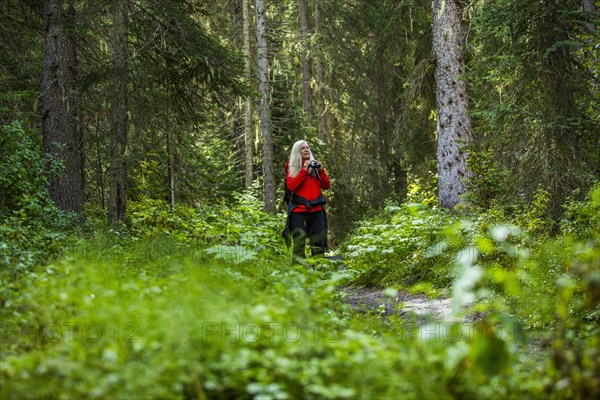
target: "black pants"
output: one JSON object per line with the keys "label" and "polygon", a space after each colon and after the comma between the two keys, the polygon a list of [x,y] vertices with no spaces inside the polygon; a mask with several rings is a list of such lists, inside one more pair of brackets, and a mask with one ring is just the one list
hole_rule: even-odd
{"label": "black pants", "polygon": [[292,212],[290,223],[290,230],[293,240],[293,252],[294,258],[305,258],[305,248],[306,238],[309,238],[312,256],[323,255],[327,247],[327,227],[325,211],[318,212]]}

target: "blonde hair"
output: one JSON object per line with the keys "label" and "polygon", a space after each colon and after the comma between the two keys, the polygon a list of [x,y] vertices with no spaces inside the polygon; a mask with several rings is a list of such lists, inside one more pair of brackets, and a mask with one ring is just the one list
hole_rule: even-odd
{"label": "blonde hair", "polygon": [[[309,144],[304,140],[300,140],[295,142],[290,153],[289,164],[288,168],[290,173],[290,176],[293,177],[297,176],[300,171],[303,167],[303,163],[302,156],[300,152],[301,146],[304,144]],[[314,160],[312,153],[309,146],[309,159]]]}

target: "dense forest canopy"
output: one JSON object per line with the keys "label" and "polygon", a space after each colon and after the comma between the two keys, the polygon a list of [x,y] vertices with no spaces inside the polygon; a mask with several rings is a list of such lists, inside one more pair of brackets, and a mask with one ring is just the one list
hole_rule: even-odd
{"label": "dense forest canopy", "polygon": [[[142,344],[102,348],[101,343],[68,350],[50,340],[40,344],[9,339],[0,343],[11,362],[0,361],[0,383],[9,383],[10,398],[27,392],[29,368],[44,359],[34,379],[61,379],[53,374],[63,356],[95,372],[94,351],[124,368],[112,378],[132,383],[123,393],[145,393],[151,398],[346,398],[395,395],[404,383],[381,378],[388,370],[424,362],[445,388],[432,387],[416,373],[403,371],[408,397],[519,397],[533,392],[536,396],[583,398],[600,394],[598,351],[600,232],[598,212],[600,205],[600,2],[592,0],[432,0],[405,0],[1,0],[0,7],[0,314],[9,324],[0,326],[3,335],[15,326],[26,327],[100,314],[107,324],[123,312],[117,305],[73,298],[103,288],[135,304],[124,314],[157,331],[157,340],[144,331]],[[486,327],[498,323],[555,335],[540,339],[545,364],[519,358],[516,337],[483,340],[447,345],[392,339],[407,323],[382,306],[364,318],[348,308],[340,284],[379,288],[398,303],[404,289],[431,296],[451,296],[454,304],[470,305]],[[284,223],[283,182],[292,144],[304,138],[331,178],[331,189],[326,193],[330,254],[345,259],[343,268],[328,259],[313,263],[314,271],[290,270],[280,263],[288,256],[279,236]],[[222,292],[237,315],[278,315],[289,323],[311,320],[343,333],[334,344],[259,341],[248,348],[216,341],[200,358],[193,358],[198,345],[193,334],[178,352],[182,365],[167,360],[169,352],[146,353],[158,340],[176,347],[177,341],[160,325],[189,319],[206,321],[212,311],[229,324],[228,314],[204,305],[193,312],[195,295],[226,307]],[[115,396],[115,384],[65,367],[67,377],[57,393],[42,388],[31,397]],[[301,352],[316,368],[302,376],[292,370],[273,376],[274,367],[291,365]],[[116,353],[142,357],[150,366],[143,377]],[[183,314],[169,317],[169,300],[181,296]],[[516,374],[502,383],[494,381],[512,367]],[[361,346],[368,347],[379,359],[362,358]],[[282,357],[260,358],[264,347]],[[357,372],[364,362],[373,362],[373,371]],[[143,382],[155,382],[158,388],[145,391]],[[160,299],[146,297],[149,293],[165,293]],[[249,358],[230,360],[239,351]],[[206,324],[191,328],[206,333]],[[357,369],[336,375],[350,365]],[[178,293],[180,280],[187,293]]]}

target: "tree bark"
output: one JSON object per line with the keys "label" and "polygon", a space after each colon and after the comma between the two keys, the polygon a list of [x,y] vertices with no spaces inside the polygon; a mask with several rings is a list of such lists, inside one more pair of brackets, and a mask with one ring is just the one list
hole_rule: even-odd
{"label": "tree bark", "polygon": [[43,5],[44,15],[44,49],[43,72],[41,88],[43,148],[45,153],[53,156],[64,163],[64,168],[59,177],[51,177],[49,190],[51,198],[61,210],[79,213],[83,212],[84,189],[82,167],[82,139],[78,118],[80,103],[75,87],[77,76],[77,56],[74,32],[76,14],[72,3],[59,0],[46,0]]}
{"label": "tree bark", "polygon": [[469,177],[467,161],[467,153],[464,146],[472,142],[471,123],[468,113],[468,103],[466,82],[460,79],[464,69],[460,40],[462,31],[459,11],[456,0],[433,0],[433,46],[437,64],[435,69],[438,147],[437,151],[438,169],[438,198],[440,206],[451,209],[461,201],[460,197],[465,191],[464,180]]}
{"label": "tree bark", "polygon": [[[582,7],[583,5],[583,10],[588,13],[592,16],[595,17],[596,13],[596,9],[595,2],[594,0],[583,0]],[[594,20],[591,20],[588,24],[588,28],[590,32],[595,33],[597,29],[596,24],[595,26]]]}
{"label": "tree bark", "polygon": [[[587,27],[591,37],[589,38],[590,48],[594,47],[594,40],[596,36],[597,28],[595,23],[597,11],[594,0],[583,0],[582,6],[585,13],[588,13],[590,17]],[[590,66],[589,68],[591,76],[597,76],[598,66],[599,62],[598,61],[599,57],[597,51],[589,50],[585,52],[585,56],[589,61]],[[592,94],[597,96],[599,88],[597,81],[597,79],[591,90]],[[597,148],[600,149],[600,134],[597,140]]]}
{"label": "tree bark", "polygon": [[103,168],[103,164],[101,148],[101,142],[99,130],[99,126],[98,115],[95,118],[95,129],[94,127],[96,143],[97,167],[98,181],[100,192],[101,206],[101,210],[104,211],[106,206],[105,193],[105,184]]}
{"label": "tree bark", "polygon": [[172,212],[175,210],[175,182],[174,159],[174,153],[172,140],[173,140],[169,127],[166,127],[165,131],[166,137],[167,162],[169,189],[169,200],[170,208]]}
{"label": "tree bark", "polygon": [[[253,162],[254,154],[254,136],[252,124],[252,99],[248,96],[245,100],[244,138],[245,140],[245,187],[248,188],[252,185],[254,174],[254,166]],[[251,66],[250,43],[250,18],[248,8],[249,7],[248,0],[243,0],[243,47],[245,74],[245,78],[247,82],[251,82]]]}
{"label": "tree bark", "polygon": [[308,0],[298,0],[299,24],[300,31],[301,49],[302,84],[302,92],[303,108],[308,118],[312,121],[313,114],[312,99],[312,92],[311,85],[312,75],[311,60],[309,55],[310,47],[310,37],[308,15]]}
{"label": "tree bark", "polygon": [[316,84],[317,90],[318,116],[318,135],[320,139],[327,143],[328,142],[326,121],[326,117],[325,115],[326,111],[324,95],[324,89],[325,77],[323,63],[323,56],[320,44],[320,0],[315,0],[315,34],[316,38],[315,47],[315,61],[317,72],[317,80]]}
{"label": "tree bark", "polygon": [[113,75],[111,129],[110,168],[110,184],[108,214],[108,221],[111,226],[118,228],[126,224],[126,166],[125,153],[127,144],[128,124],[128,96],[127,92],[128,76],[128,0],[119,0],[114,3],[114,31],[113,54]]}
{"label": "tree bark", "polygon": [[[380,183],[381,190],[384,195],[388,194],[390,189],[389,182],[390,177],[389,150],[389,134],[388,111],[386,76],[385,56],[382,46],[377,50],[376,63],[376,71],[375,82],[377,105],[376,115],[378,127],[379,151],[379,159],[382,172],[382,179]],[[379,37],[378,32],[375,37]]]}
{"label": "tree bark", "polygon": [[263,139],[263,155],[262,159],[263,173],[263,196],[265,211],[271,213],[275,213],[275,187],[273,169],[273,144],[271,126],[270,85],[268,74],[269,61],[268,60],[266,28],[266,12],[264,0],[256,0],[256,31],[258,50],[259,89],[261,96],[259,108],[262,137]]}

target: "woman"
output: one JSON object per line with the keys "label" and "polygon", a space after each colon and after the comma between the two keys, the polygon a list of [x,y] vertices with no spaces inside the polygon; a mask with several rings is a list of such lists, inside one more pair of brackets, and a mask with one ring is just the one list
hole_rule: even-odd
{"label": "woman", "polygon": [[286,229],[293,238],[293,250],[294,260],[305,257],[305,241],[308,236],[311,248],[311,252],[313,256],[323,255],[327,247],[327,225],[324,207],[326,201],[322,194],[322,190],[330,189],[330,180],[320,162],[315,160],[306,141],[300,140],[295,143],[292,148],[289,161],[285,165],[287,173],[286,180],[287,189],[292,192],[288,210],[288,219]]}

